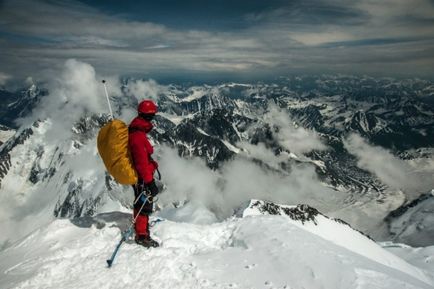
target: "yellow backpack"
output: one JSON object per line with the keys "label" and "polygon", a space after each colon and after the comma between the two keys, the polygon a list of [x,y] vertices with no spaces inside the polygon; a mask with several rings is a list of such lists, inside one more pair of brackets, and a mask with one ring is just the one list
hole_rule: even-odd
{"label": "yellow backpack", "polygon": [[104,163],[107,170],[114,179],[119,183],[125,185],[129,185],[136,184],[138,180],[138,176],[133,164],[133,163],[128,146],[128,126],[122,121],[117,119],[113,119],[100,129],[97,140],[97,145],[98,151]]}

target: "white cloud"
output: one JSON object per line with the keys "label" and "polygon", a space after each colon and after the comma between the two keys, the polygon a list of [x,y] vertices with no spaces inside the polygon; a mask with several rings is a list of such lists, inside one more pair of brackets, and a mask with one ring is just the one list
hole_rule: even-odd
{"label": "white cloud", "polygon": [[335,42],[348,41],[355,40],[355,36],[350,33],[346,31],[339,31],[343,29],[336,27],[331,27],[326,31],[322,31],[303,33],[293,33],[292,36],[294,39],[306,45],[310,45],[314,46],[326,43]]}
{"label": "white cloud", "polygon": [[363,138],[356,134],[350,134],[344,141],[344,145],[347,150],[358,158],[358,166],[374,174],[383,182],[390,187],[396,189],[403,190],[410,199],[417,197],[421,193],[425,193],[434,188],[434,181],[432,177],[433,171],[421,171],[416,167],[412,166],[411,163],[394,156],[390,151],[382,147],[370,145]]}
{"label": "white cloud", "polygon": [[164,86],[159,85],[154,79],[150,79],[148,80],[132,80],[128,81],[126,88],[126,94],[135,97],[139,101],[146,99],[150,99],[157,100],[160,94],[166,90]]}
{"label": "white cloud", "polygon": [[25,80],[25,82],[24,80],[25,85],[30,86],[34,84],[33,78],[30,76],[28,76]]}
{"label": "white cloud", "polygon": [[49,95],[42,98],[41,102],[30,117],[20,121],[23,123],[30,123],[37,119],[51,119],[52,125],[46,138],[55,140],[64,139],[71,135],[71,125],[77,121],[78,119],[86,114],[101,113],[107,113],[107,108],[106,99],[101,81],[97,77],[94,68],[89,64],[72,59],[68,59],[65,63],[61,72],[54,72],[50,81],[47,85]]}
{"label": "white cloud", "polygon": [[227,163],[219,171],[211,171],[202,160],[195,158],[186,159],[179,157],[176,150],[166,147],[159,147],[157,153],[164,184],[167,186],[165,191],[159,196],[161,205],[166,205],[176,202],[182,202],[188,200],[200,203],[216,214],[220,219],[229,217],[242,203],[254,198],[271,200],[277,202],[291,204],[306,203],[325,211],[333,211],[339,207],[343,199],[343,195],[322,185],[318,179],[313,166],[309,165],[294,166],[290,174],[278,173],[265,169],[247,159],[239,158]]}
{"label": "white cloud", "polygon": [[[380,66],[369,63],[381,64],[382,69],[395,72],[431,74],[434,60],[432,56],[434,29],[432,25],[427,24],[434,10],[433,5],[427,0],[419,0],[415,3],[401,0],[382,2],[365,0],[352,3],[341,1],[320,1],[310,10],[300,1],[289,7],[280,7],[274,10],[247,17],[245,29],[216,31],[171,28],[157,23],[133,21],[107,14],[79,2],[71,1],[61,4],[55,1],[16,1],[4,1],[0,13],[0,19],[8,24],[8,32],[28,37],[36,37],[47,42],[42,46],[34,43],[24,46],[5,40],[0,45],[3,52],[0,58],[4,71],[14,71],[14,75],[19,74],[35,76],[69,58],[77,58],[90,63],[101,72],[119,75],[134,73],[151,73],[174,74],[184,71],[239,73],[257,75],[280,74],[288,71],[341,72],[353,72],[362,73],[378,71]],[[322,43],[371,40],[378,39],[398,39],[397,43],[378,45],[366,42],[370,49],[356,45],[340,46],[335,49],[321,48]],[[417,42],[398,43],[400,39],[417,38]],[[333,13],[343,13],[344,17],[333,17]],[[28,61],[16,61],[24,58]]]}
{"label": "white cloud", "polygon": [[281,109],[275,104],[273,102],[269,102],[268,108],[269,108],[268,112],[264,116],[264,121],[278,129],[276,130],[272,130],[275,138],[281,146],[290,151],[296,153],[301,154],[309,152],[313,150],[323,150],[327,148],[321,141],[317,133],[311,130],[306,129],[300,126],[296,126],[289,116],[289,113]]}
{"label": "white cloud", "polygon": [[248,142],[240,142],[235,145],[243,150],[239,153],[242,155],[245,155],[250,158],[259,160],[276,170],[280,170],[280,163],[288,161],[288,155],[282,154],[277,155],[272,151],[266,148],[265,143],[259,143],[256,145],[251,144]]}
{"label": "white cloud", "polygon": [[1,72],[0,73],[0,85],[2,86],[6,84],[12,77],[9,75],[5,73]]}

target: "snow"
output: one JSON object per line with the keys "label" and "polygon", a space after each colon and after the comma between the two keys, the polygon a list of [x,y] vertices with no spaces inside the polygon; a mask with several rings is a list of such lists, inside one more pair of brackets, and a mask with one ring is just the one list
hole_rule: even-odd
{"label": "snow", "polygon": [[195,129],[200,133],[207,136],[211,136],[207,133],[202,129],[198,127]]}
{"label": "snow", "polygon": [[[188,205],[160,212],[173,219],[157,223],[152,229],[153,236],[163,244],[159,248],[145,249],[129,241],[123,245],[112,268],[107,268],[105,260],[110,256],[120,237],[119,226],[124,227],[130,215],[124,214],[123,220],[117,212],[105,214],[104,223],[96,217],[92,226],[64,219],[58,219],[38,229],[21,241],[0,252],[0,288],[99,288],[290,288],[329,289],[370,288],[432,288],[433,282],[420,270],[378,246],[368,239],[362,241],[363,236],[349,227],[325,218],[318,218],[318,229],[314,229],[314,224],[303,225],[284,216],[272,216],[247,214],[242,218],[231,218],[222,222],[212,222],[212,218],[200,224],[190,222],[198,219],[198,215],[208,216],[212,213],[193,209],[195,205]],[[361,246],[359,253],[353,248]],[[193,217],[189,218],[189,213],[195,213]],[[381,257],[374,258],[379,253]]]}
{"label": "snow", "polygon": [[[46,133],[52,123],[48,118],[31,127],[33,134],[22,143],[15,145],[10,152],[11,165],[6,174],[1,180],[0,197],[0,249],[22,238],[40,226],[48,224],[54,219],[54,212],[57,205],[64,203],[72,189],[79,188],[84,194],[74,196],[74,201],[79,203],[79,207],[85,209],[93,204],[94,200],[98,199],[101,205],[96,212],[101,212],[105,210],[121,210],[120,200],[127,198],[116,189],[106,194],[103,165],[96,153],[96,139],[82,145],[81,151],[74,147],[71,140],[61,141],[55,143],[48,141]],[[111,194],[117,194],[116,201],[111,201]],[[31,176],[38,181],[32,181]]]}
{"label": "snow", "polygon": [[233,152],[237,154],[241,151],[240,149],[233,145],[229,142],[225,140],[221,140],[226,147]]}
{"label": "snow", "polygon": [[163,117],[167,119],[173,123],[173,124],[178,125],[185,119],[187,118],[191,118],[193,115],[194,114],[180,116],[166,113],[162,112],[159,112],[158,114]]}
{"label": "snow", "polygon": [[207,89],[206,89],[202,87],[192,87],[191,90],[192,90],[190,95],[186,96],[186,97],[181,99],[180,102],[190,102],[203,97],[208,92]]}
{"label": "snow", "polygon": [[[78,180],[84,191],[74,196],[79,206],[103,196],[97,212],[128,211],[122,204],[131,204],[127,197],[121,197],[119,189],[107,191],[103,170],[94,165],[95,143],[80,143],[80,148],[73,146],[72,142],[59,144],[59,148],[50,145],[43,139],[48,122],[34,129],[34,135],[11,151],[11,167],[2,182],[0,220],[0,288],[181,288],[424,288],[432,288],[434,247],[414,248],[394,244],[381,246],[345,225],[320,215],[316,217],[315,223],[295,221],[285,216],[266,216],[258,211],[245,214],[244,218],[234,218],[218,223],[215,215],[205,208],[191,202],[177,208],[165,209],[158,214],[167,220],[156,225],[152,233],[164,244],[160,249],[146,250],[130,243],[124,245],[111,271],[104,266],[120,236],[118,221],[114,217],[102,229],[98,225],[84,227],[67,220],[54,220],[53,212],[54,206],[69,197],[69,185],[76,185]],[[381,221],[386,214],[403,202],[404,195],[398,191],[379,197],[363,192],[362,196],[355,197],[355,203],[343,208],[347,213],[361,209],[345,220],[368,223],[374,220]],[[351,109],[338,113],[342,118],[336,118],[336,112],[344,107],[341,95],[311,100],[293,100],[285,86],[284,93],[288,95],[288,108],[297,108],[321,104],[320,110],[328,126],[345,126],[353,115]],[[415,235],[418,229],[429,233],[434,221],[433,216],[420,218],[431,206],[427,205],[423,210],[410,209],[407,215],[395,221],[399,230],[409,223],[409,235]],[[205,86],[189,88],[186,98],[178,98],[172,90],[167,97],[176,103],[197,100],[208,94],[207,105],[223,106],[222,99],[217,97],[220,90]],[[235,102],[242,114],[257,113],[256,102],[249,103],[237,99]],[[324,162],[311,160],[302,155],[283,152],[282,155],[324,168]],[[176,125],[193,115],[183,110],[183,116],[160,113]],[[269,86],[254,85],[250,91],[257,91],[253,98],[267,98]],[[363,107],[362,112],[370,109],[372,104],[348,100],[349,106]],[[48,177],[35,184],[31,183],[28,176],[35,171],[39,176]],[[192,107],[193,112],[201,109],[201,100],[191,105],[184,103],[184,107]],[[221,140],[232,152],[239,153],[239,149],[227,141]],[[241,133],[231,124],[240,139],[248,139],[247,132]],[[197,144],[185,144],[191,156]],[[214,159],[218,152],[212,149],[207,155],[210,160]],[[53,177],[44,173],[52,168],[56,169]],[[226,87],[235,88],[244,84],[231,83]],[[374,130],[382,128],[385,123],[380,120]],[[103,198],[112,198],[117,201],[108,202]],[[420,219],[422,227],[414,225]],[[75,176],[68,176],[71,169]],[[199,128],[201,134],[208,134]],[[218,89],[226,89],[224,84]],[[0,141],[3,136],[0,130]]]}
{"label": "snow", "polygon": [[427,274],[434,278],[434,246],[414,248],[410,246],[403,244],[398,244],[390,242],[384,242],[379,244],[388,251],[398,256],[409,263],[417,267],[424,269]]}
{"label": "snow", "polygon": [[15,134],[16,131],[12,129],[8,130],[1,130],[0,128],[0,144],[3,143],[4,143]]}
{"label": "snow", "polygon": [[[346,249],[386,266],[392,267],[398,270],[403,271],[417,278],[428,282],[423,273],[419,270],[411,266],[407,263],[388,252],[384,250],[377,244],[369,238],[354,230],[346,224],[337,222],[321,214],[315,217],[315,222],[311,221],[303,223],[299,221],[288,219],[288,222],[293,224],[306,230]],[[252,204],[257,203],[259,200],[251,200],[249,207],[244,211],[243,216],[244,217],[255,215],[260,215],[265,213],[258,211],[254,206],[252,209]],[[282,208],[294,208],[295,206],[278,205]],[[280,214],[284,215],[283,210]]]}
{"label": "snow", "polygon": [[221,88],[227,87],[231,88],[238,87],[246,87],[248,88],[252,86],[251,84],[240,83],[230,82],[232,83],[223,84],[225,85],[220,85]]}
{"label": "snow", "polygon": [[312,160],[311,162],[316,165],[316,166],[320,168],[324,171],[326,170],[326,166],[324,162],[319,160]]}
{"label": "snow", "polygon": [[424,246],[433,244],[434,228],[434,198],[431,191],[424,195],[425,198],[417,203],[410,205],[398,215],[397,215],[390,219],[389,224],[389,229],[391,233],[393,233],[395,241],[403,242],[411,244],[415,246]]}

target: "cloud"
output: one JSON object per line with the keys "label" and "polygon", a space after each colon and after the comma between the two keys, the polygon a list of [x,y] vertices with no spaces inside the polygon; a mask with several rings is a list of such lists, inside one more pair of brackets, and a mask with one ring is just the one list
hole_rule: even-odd
{"label": "cloud", "polygon": [[[84,116],[93,114],[104,113],[108,112],[106,99],[101,81],[96,75],[95,70],[91,65],[74,59],[70,59],[65,62],[61,72],[54,72],[47,86],[49,94],[43,98],[38,106],[28,118],[19,120],[20,124],[28,124],[38,119],[42,120],[49,119],[52,123],[47,133],[47,140],[53,140],[66,139],[71,136],[71,125]],[[113,93],[113,86],[109,86],[109,92]],[[120,92],[118,87],[116,92]]]}
{"label": "cloud", "polygon": [[252,159],[259,160],[273,169],[278,170],[281,168],[281,164],[287,162],[290,156],[286,154],[281,154],[277,155],[272,151],[266,148],[265,143],[259,143],[255,145],[248,142],[240,142],[235,145],[243,150],[239,154],[244,155]]}
{"label": "cloud", "polygon": [[179,157],[176,150],[164,146],[158,148],[157,154],[163,179],[166,189],[159,197],[159,202],[163,207],[173,203],[182,203],[186,201],[191,201],[206,207],[216,215],[219,220],[231,216],[238,207],[252,198],[265,199],[277,202],[290,204],[307,203],[325,212],[336,210],[342,202],[343,195],[322,185],[316,175],[314,166],[305,164],[293,166],[290,174],[280,173],[266,169],[254,163],[249,159],[241,157],[227,163],[218,171],[209,170],[203,160],[196,158],[187,159]]}
{"label": "cloud", "polygon": [[[105,185],[105,168],[97,153],[96,142],[96,137],[90,140],[78,139],[73,133],[72,127],[81,117],[108,112],[103,86],[101,82],[102,77],[97,75],[94,68],[89,64],[72,59],[68,59],[59,71],[55,70],[49,78],[49,82],[45,84],[49,94],[42,97],[41,101],[28,118],[20,120],[24,126],[29,126],[36,120],[42,120],[33,129],[34,133],[29,141],[23,146],[18,146],[14,149],[12,157],[18,162],[18,168],[23,171],[19,174],[10,171],[3,180],[1,197],[0,224],[5,233],[0,237],[0,243],[9,238],[13,240],[33,230],[43,222],[51,220],[55,204],[70,190],[74,183],[65,184],[66,175],[71,173],[76,184],[83,181],[83,191],[87,191],[89,195],[81,195],[82,200],[89,199],[102,198],[102,202],[107,199],[114,198],[114,191],[110,191],[105,194],[97,195],[106,190]],[[109,95],[121,96],[119,78],[111,76],[103,78],[107,80]],[[32,166],[39,172],[50,169],[50,177],[35,184],[30,183],[29,178]],[[133,195],[120,195],[115,198],[125,205],[125,199]],[[22,186],[16,187],[17,177]],[[28,85],[34,80],[29,76]],[[123,116],[127,115],[125,109]],[[76,145],[81,147],[77,150]]]}
{"label": "cloud", "polygon": [[5,73],[1,72],[0,73],[0,85],[3,86],[12,78],[11,76]]}
{"label": "cloud", "polygon": [[145,99],[150,99],[157,100],[160,94],[167,91],[166,87],[158,84],[154,79],[150,79],[148,80],[129,80],[126,86],[126,95],[132,96],[136,98],[138,102]]}
{"label": "cloud", "polygon": [[265,114],[263,120],[276,128],[277,129],[272,129],[274,137],[282,147],[297,154],[301,154],[309,152],[313,150],[323,150],[327,148],[321,141],[317,133],[311,130],[309,130],[297,125],[290,119],[289,114],[272,102],[269,102],[268,107],[268,113]]}
{"label": "cloud", "polygon": [[344,141],[344,145],[347,150],[358,158],[358,166],[376,175],[380,180],[391,188],[404,191],[409,199],[413,199],[423,193],[425,193],[434,188],[434,181],[432,177],[433,170],[419,170],[417,166],[413,166],[412,163],[402,160],[395,156],[387,149],[377,146],[373,146],[366,142],[363,138],[356,134],[350,134]]}
{"label": "cloud", "polygon": [[[23,77],[43,74],[42,70],[61,65],[66,59],[76,58],[91,64],[104,74],[124,75],[129,74],[180,75],[186,72],[228,73],[253,76],[277,75],[288,72],[302,72],[385,73],[391,71],[413,75],[432,75],[434,64],[434,45],[433,4],[428,0],[375,2],[368,0],[353,2],[338,0],[274,2],[268,5],[262,4],[251,13],[241,14],[248,8],[240,11],[238,17],[242,29],[231,29],[226,24],[217,29],[207,29],[206,20],[198,17],[196,27],[168,26],[172,19],[161,17],[159,23],[143,22],[108,14],[88,5],[74,1],[62,2],[41,0],[32,2],[16,0],[3,2],[0,11],[0,23],[4,24],[6,36],[0,42],[2,69],[6,72]],[[231,11],[231,3],[218,11]],[[380,37],[383,41],[374,41]]]}
{"label": "cloud", "polygon": [[34,84],[33,78],[30,76],[26,78],[24,82],[26,84],[24,85],[30,86]]}

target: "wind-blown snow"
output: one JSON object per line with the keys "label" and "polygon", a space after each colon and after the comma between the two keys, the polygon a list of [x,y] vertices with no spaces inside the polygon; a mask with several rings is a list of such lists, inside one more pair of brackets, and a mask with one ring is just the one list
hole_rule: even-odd
{"label": "wind-blown snow", "polygon": [[[273,216],[253,215],[242,218],[233,218],[223,222],[203,225],[188,223],[186,218],[181,222],[167,220],[156,224],[152,230],[154,237],[162,243],[161,248],[145,249],[132,243],[124,244],[112,268],[108,270],[105,261],[110,255],[120,237],[119,230],[114,223],[109,222],[100,230],[101,224],[87,228],[77,226],[68,220],[56,220],[46,227],[38,229],[22,241],[1,252],[0,283],[1,288],[144,288],[307,288],[311,289],[388,288],[432,288],[433,283],[423,272],[384,250],[381,255],[387,265],[376,261],[368,250],[360,254],[348,248],[355,245],[341,246],[338,241],[349,243],[358,242],[359,234],[346,225],[337,224],[342,227],[331,241],[320,234],[332,227],[323,227],[325,220],[319,219],[317,232],[311,228],[289,220],[287,216]],[[113,221],[119,221],[119,213],[113,213]],[[374,245],[362,247],[366,250],[372,249],[375,244]]]}

